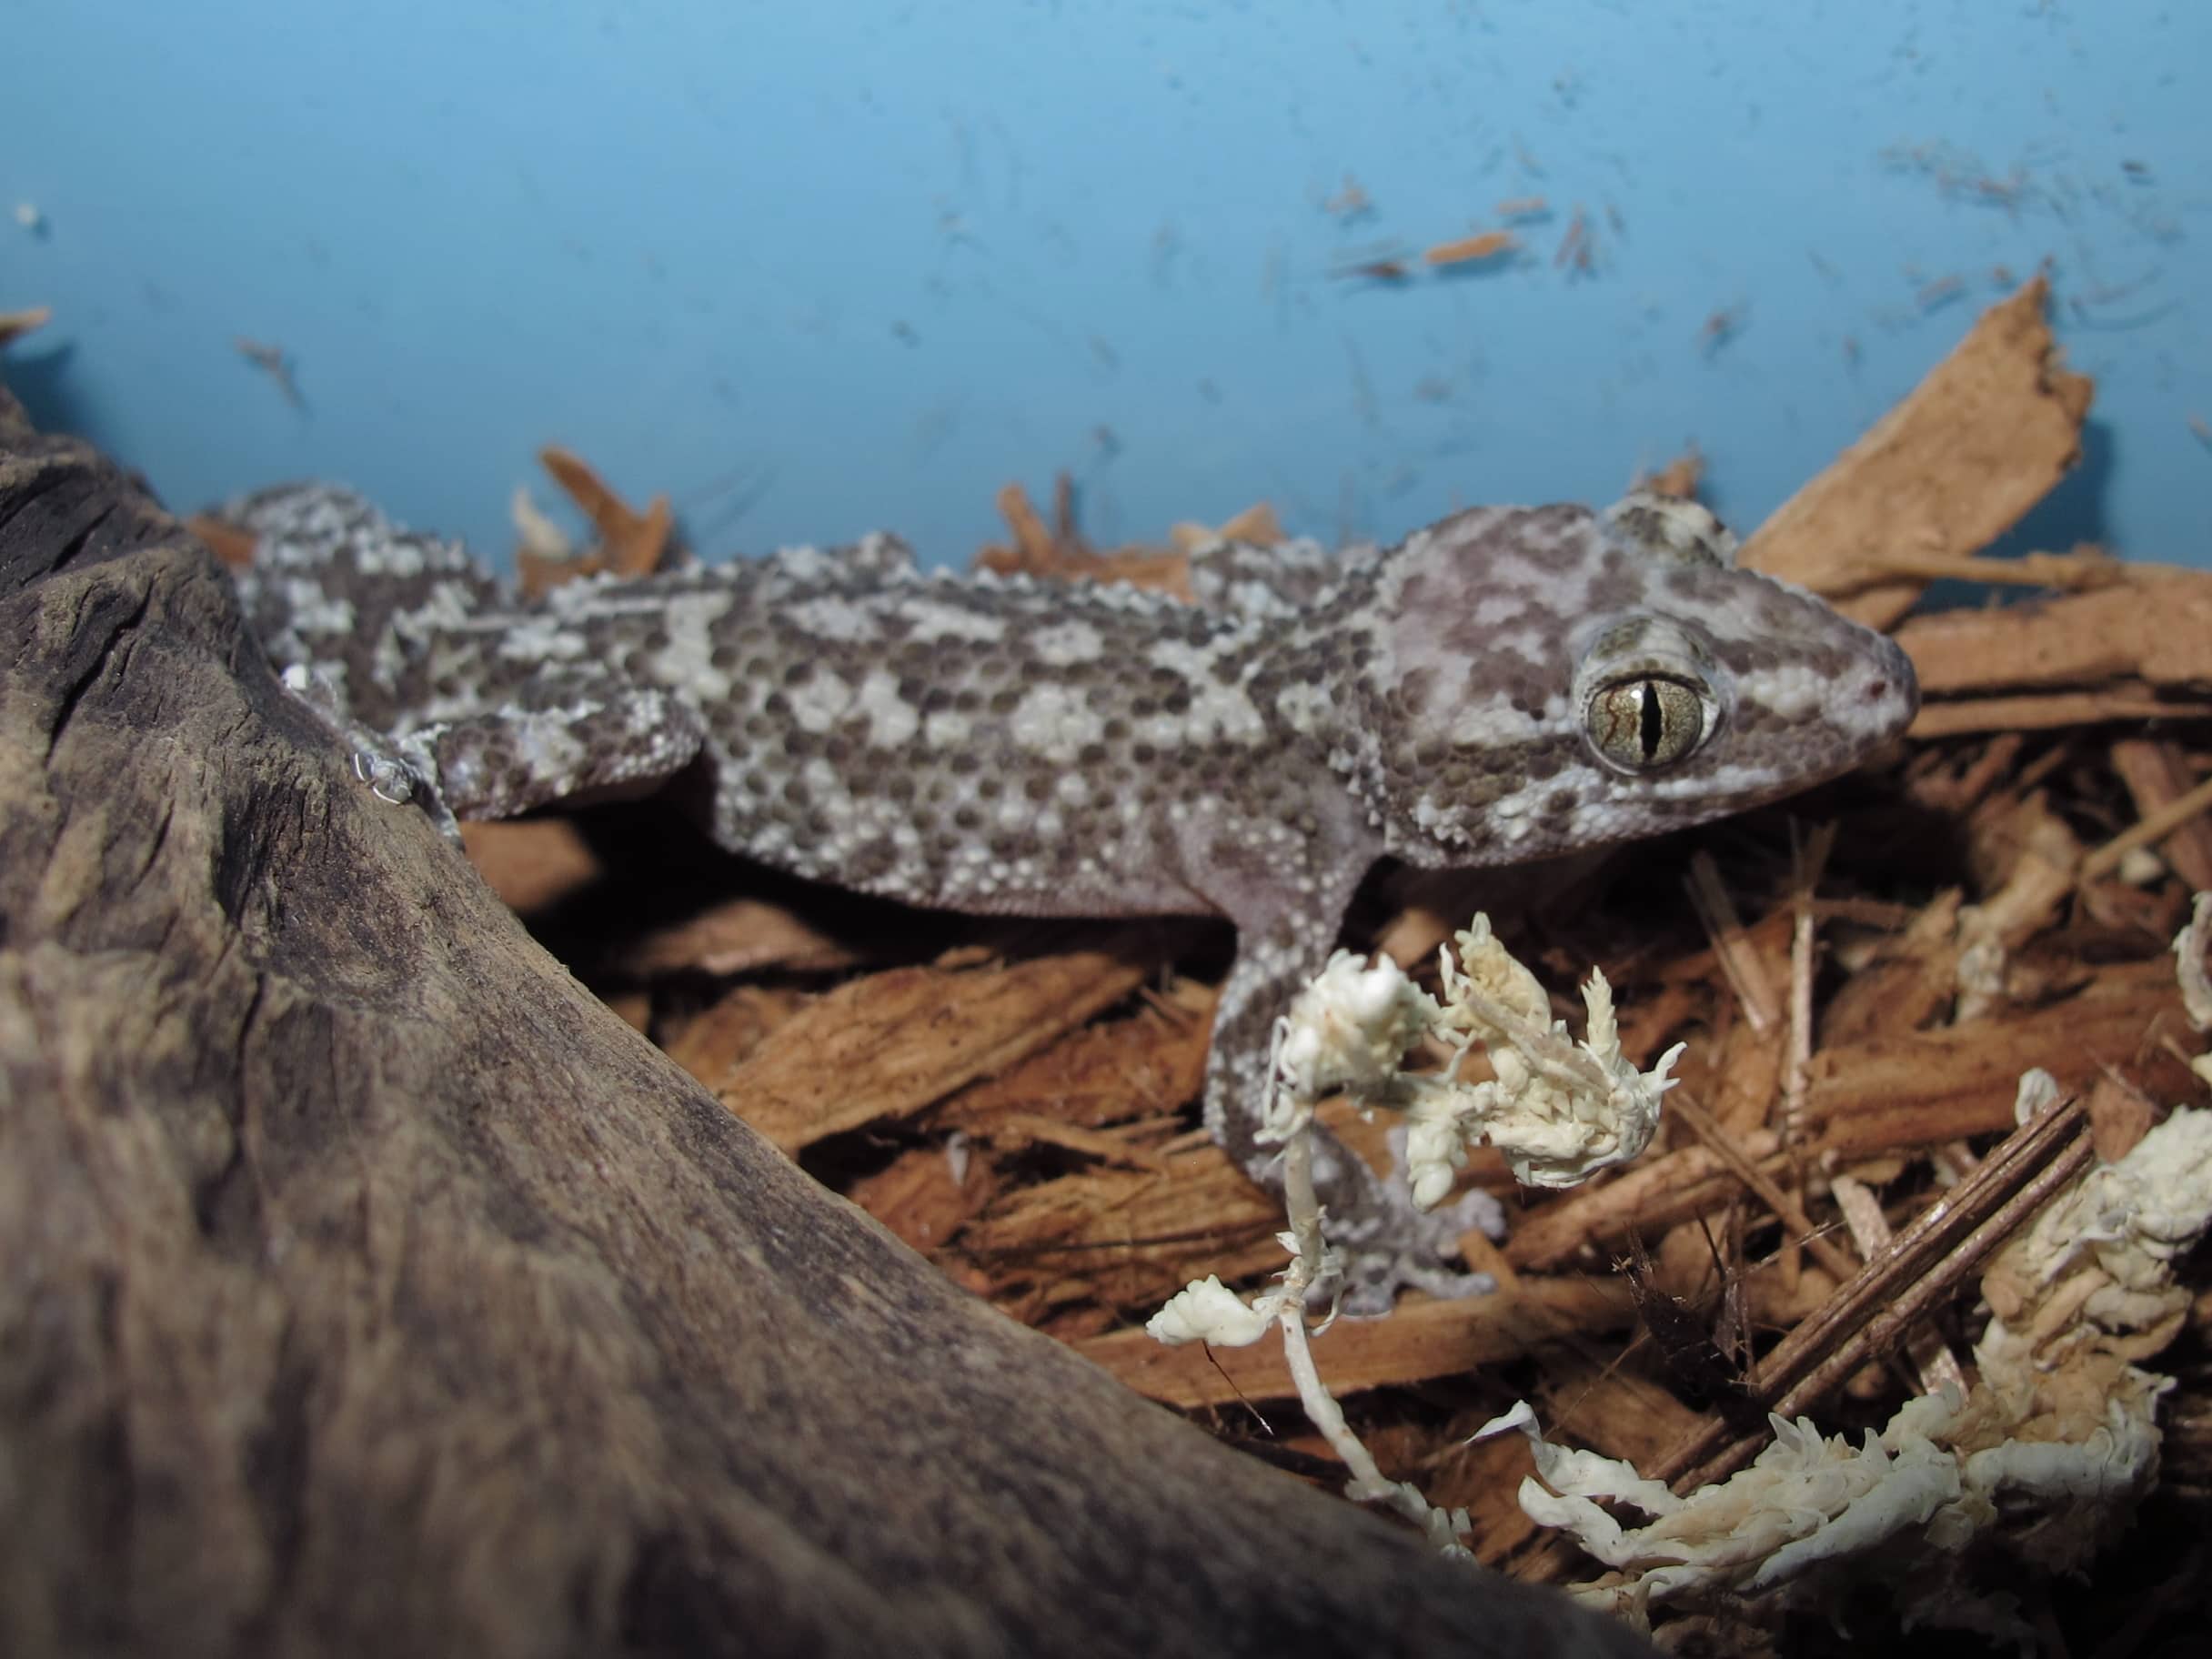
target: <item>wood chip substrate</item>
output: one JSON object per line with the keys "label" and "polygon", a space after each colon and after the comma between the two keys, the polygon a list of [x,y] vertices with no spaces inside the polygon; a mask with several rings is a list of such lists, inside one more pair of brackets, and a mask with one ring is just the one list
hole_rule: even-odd
{"label": "wood chip substrate", "polygon": [[[1510,1232],[1463,1245],[1497,1293],[1459,1302],[1405,1300],[1389,1319],[1339,1322],[1313,1342],[1317,1364],[1389,1473],[1473,1513],[1477,1556],[1534,1581],[1587,1577],[1592,1563],[1540,1533],[1514,1502],[1531,1455],[1517,1435],[1469,1445],[1470,1433],[1517,1398],[1533,1403],[1551,1438],[1624,1459],[1684,1491],[1742,1466],[1764,1443],[1772,1408],[1855,1433],[1967,1357],[1981,1324],[1980,1265],[2030,1199],[2206,1093],[2170,946],[2212,868],[2212,574],[2074,548],[1994,558],[1985,552],[2068,478],[2093,388],[2057,360],[2040,279],[1996,307],[1902,403],[1746,539],[1745,561],[1815,590],[1906,646],[1925,689],[1919,720],[1892,754],[1807,798],[1613,857],[1515,910],[1513,880],[1377,872],[1346,944],[1386,952],[1433,989],[1437,948],[1482,909],[1567,1012],[1593,965],[1612,981],[1631,1061],[1688,1043],[1657,1141],[1637,1163],[1572,1192],[1519,1191],[1496,1157],[1477,1153],[1466,1176],[1504,1202]],[[1342,1476],[1300,1414],[1278,1349],[1162,1348],[1138,1327],[1185,1282],[1211,1272],[1250,1289],[1282,1266],[1278,1202],[1231,1166],[1197,1125],[1195,1102],[1228,931],[1207,922],[1105,925],[930,917],[791,882],[713,855],[670,809],[649,803],[467,830],[478,866],[575,971],[744,1120],[976,1294],[1259,1455],[1333,1489]],[[2163,1471],[2141,1549],[2114,1571],[2145,1597],[2167,1593],[2212,1523],[2212,1270],[2184,1264],[2197,1298],[2157,1362],[2180,1381],[2162,1403]],[[1012,485],[1000,498],[1010,537],[979,563],[1060,579],[1137,582],[1188,597],[1185,551],[1212,531],[1186,525],[1161,547],[1091,548],[1065,482],[1045,513]],[[601,533],[574,568],[651,569],[669,543],[666,501],[633,512],[571,456],[547,461]],[[2102,1640],[2057,1584],[2022,1584],[2031,1621]],[[2056,1079],[2065,1108],[2017,1125],[2015,1095],[2031,1067]],[[1342,1106],[1334,1127],[1386,1169],[1384,1128]],[[1258,507],[1222,529],[1272,538],[1273,515]],[[1694,457],[1668,471],[1671,488],[1695,488]]]}

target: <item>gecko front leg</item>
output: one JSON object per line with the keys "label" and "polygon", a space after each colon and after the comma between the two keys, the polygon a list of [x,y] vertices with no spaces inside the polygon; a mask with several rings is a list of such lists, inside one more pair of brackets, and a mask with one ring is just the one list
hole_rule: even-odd
{"label": "gecko front leg", "polygon": [[[1387,1314],[1399,1287],[1407,1285],[1443,1298],[1482,1293],[1494,1287],[1490,1278],[1454,1267],[1461,1235],[1477,1226],[1493,1237],[1503,1235],[1505,1219],[1494,1200],[1478,1190],[1426,1212],[1416,1209],[1402,1174],[1386,1180],[1318,1122],[1312,1127],[1314,1175],[1327,1239],[1343,1258],[1343,1311],[1361,1317]],[[1240,923],[1238,956],[1219,1000],[1205,1084],[1205,1122],[1212,1136],[1252,1179],[1280,1192],[1282,1148],[1256,1138],[1268,1088],[1272,1029],[1295,995],[1325,964],[1333,943],[1333,928],[1307,915],[1280,912]]]}
{"label": "gecko front leg", "polygon": [[297,661],[283,668],[277,679],[285,690],[351,754],[354,775],[382,800],[392,806],[420,805],[447,840],[459,842],[458,821],[437,789],[436,759],[419,741],[399,740],[351,718],[329,676]]}

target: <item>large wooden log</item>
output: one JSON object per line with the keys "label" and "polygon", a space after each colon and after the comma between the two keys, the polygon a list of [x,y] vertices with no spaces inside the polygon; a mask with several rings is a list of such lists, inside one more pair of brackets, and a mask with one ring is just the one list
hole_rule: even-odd
{"label": "large wooden log", "polygon": [[1631,1653],[1638,1644],[1549,1596],[1437,1559],[1407,1533],[1232,1453],[1081,1360],[960,1293],[859,1212],[818,1188],[593,1000],[533,943],[417,810],[385,805],[354,778],[344,749],[279,690],[212,558],[86,447],[40,436],[0,392],[0,1652],[210,1654]]}

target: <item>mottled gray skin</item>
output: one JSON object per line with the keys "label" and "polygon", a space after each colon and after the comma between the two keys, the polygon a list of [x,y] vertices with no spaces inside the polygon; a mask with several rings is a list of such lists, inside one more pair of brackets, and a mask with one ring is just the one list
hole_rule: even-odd
{"label": "mottled gray skin", "polygon": [[[527,606],[511,601],[455,547],[397,530],[347,491],[305,486],[245,498],[227,516],[260,538],[242,590],[249,616],[280,665],[314,671],[380,767],[380,784],[418,789],[462,818],[490,818],[703,766],[718,843],[795,873],[930,907],[1039,915],[1219,914],[1235,922],[1240,948],[1218,1010],[1205,1096],[1209,1128],[1250,1172],[1266,1178],[1276,1151],[1253,1141],[1273,1021],[1331,950],[1352,890],[1384,854],[1424,867],[1511,866],[1712,819],[1835,776],[1904,728],[1917,704],[1911,667],[1895,645],[1785,584],[1731,567],[1734,541],[1702,509],[1636,497],[1603,514],[1573,506],[1473,508],[1380,552],[1215,546],[1195,560],[1196,608],[1126,587],[920,574],[889,538],[628,581],[582,580]],[[1348,1307],[1378,1312],[1402,1282],[1452,1294],[1481,1283],[1445,1267],[1463,1230],[1498,1219],[1480,1197],[1429,1215],[1332,1141],[1316,1157],[1331,1234],[1346,1254]]]}

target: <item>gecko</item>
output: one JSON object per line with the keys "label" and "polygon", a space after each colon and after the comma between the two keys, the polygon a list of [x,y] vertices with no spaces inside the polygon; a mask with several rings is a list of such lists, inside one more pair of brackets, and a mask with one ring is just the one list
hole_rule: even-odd
{"label": "gecko", "polygon": [[[1640,493],[1612,506],[1474,507],[1382,548],[1217,542],[1191,555],[1192,603],[1123,585],[923,571],[894,537],[681,568],[642,578],[584,578],[522,603],[454,543],[404,528],[342,487],[302,484],[242,497],[220,515],[256,538],[256,559],[237,578],[246,620],[295,690],[311,689],[381,795],[419,799],[448,824],[685,780],[720,847],[798,875],[933,909],[1054,917],[1222,916],[1236,927],[1236,954],[1219,997],[1202,1095],[1212,1137],[1255,1179],[1279,1185],[1279,1150],[1256,1139],[1277,1020],[1331,953],[1353,891],[1377,861],[1503,871],[1719,818],[1842,774],[1904,729],[1918,706],[1914,671],[1900,648],[1797,588],[1735,565],[1735,539],[1700,505]],[[1400,1286],[1464,1295],[1488,1284],[1458,1262],[1466,1230],[1503,1231],[1497,1205],[1477,1191],[1428,1212],[1332,1136],[1322,1139],[1314,1170],[1349,1312],[1386,1312]]]}

